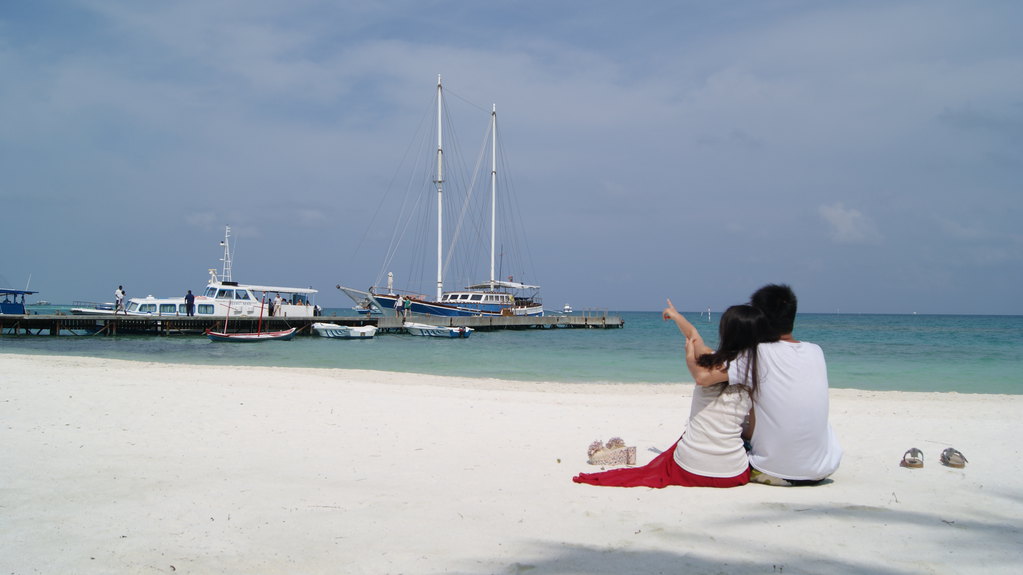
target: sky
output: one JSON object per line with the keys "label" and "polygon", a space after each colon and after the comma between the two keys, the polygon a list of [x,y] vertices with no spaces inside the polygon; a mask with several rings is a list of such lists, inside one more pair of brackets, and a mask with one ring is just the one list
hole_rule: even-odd
{"label": "sky", "polygon": [[[203,289],[209,268],[219,268],[225,225],[232,228],[234,279],[246,283],[314,287],[323,308],[352,305],[335,284],[366,287],[378,279],[394,224],[380,204],[433,97],[438,73],[455,99],[479,107],[481,136],[491,103],[498,105],[502,153],[510,158],[532,276],[515,278],[541,285],[545,307],[629,311],[660,310],[668,297],[682,310],[720,309],[744,301],[763,283],[787,283],[797,291],[804,312],[1023,314],[1023,36],[1023,4],[1011,1],[600,1],[535,2],[182,0],[174,3],[121,0],[0,1],[0,283],[40,291],[36,297],[58,303],[111,300],[118,283],[132,296],[168,297]],[[460,138],[475,145],[475,125]]]}

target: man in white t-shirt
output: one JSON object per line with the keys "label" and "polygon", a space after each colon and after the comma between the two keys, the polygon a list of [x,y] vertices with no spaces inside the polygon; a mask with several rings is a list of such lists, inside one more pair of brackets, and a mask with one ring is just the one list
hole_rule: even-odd
{"label": "man in white t-shirt", "polygon": [[[827,369],[823,351],[815,344],[797,340],[792,336],[798,300],[789,286],[772,284],[762,287],[752,295],[751,304],[765,313],[780,338],[777,342],[759,344],[758,349],[759,388],[751,411],[748,438],[751,448],[749,455],[753,471],[752,481],[773,485],[806,485],[819,483],[836,471],[841,461],[842,451],[828,419],[829,406]],[[729,368],[729,379],[741,380],[740,362],[732,362]]]}
{"label": "man in white t-shirt", "polygon": [[127,295],[120,284],[114,293],[115,297],[115,315],[119,312],[125,312],[124,300]]}

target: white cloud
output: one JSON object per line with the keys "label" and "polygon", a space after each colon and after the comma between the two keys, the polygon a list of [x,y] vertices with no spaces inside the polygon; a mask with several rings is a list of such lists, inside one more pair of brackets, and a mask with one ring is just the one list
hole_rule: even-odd
{"label": "white cloud", "polygon": [[[958,285],[929,292],[933,310],[963,311],[961,292],[1019,285],[1020,227],[1022,165],[1016,160],[1023,134],[1023,49],[1016,30],[1023,8],[1009,2],[981,9],[949,0],[866,3],[641,3],[553,3],[542,11],[468,2],[437,17],[430,3],[306,0],[288,2],[77,0],[61,4],[24,3],[0,12],[0,75],[18,80],[0,84],[0,196],[24,213],[4,231],[12,237],[31,236],[41,223],[61,231],[7,256],[1,270],[13,280],[31,273],[52,302],[109,293],[105,263],[91,260],[89,275],[70,285],[59,274],[81,263],[59,248],[70,240],[83,252],[104,253],[111,244],[123,246],[120,260],[145,261],[156,248],[180,250],[181,256],[124,280],[159,291],[215,261],[224,224],[253,260],[273,271],[290,261],[317,286],[360,281],[385,255],[357,247],[368,233],[386,238],[392,222],[382,200],[415,126],[432,115],[433,79],[443,72],[462,150],[474,150],[486,120],[473,124],[473,110],[496,102],[517,199],[529,207],[526,229],[547,298],[597,301],[621,309],[661,309],[662,295],[638,296],[629,281],[604,282],[608,264],[620,278],[648,276],[648,261],[634,254],[684,249],[686,237],[714,237],[715,259],[705,272],[720,279],[731,272],[735,254],[757,253],[759,270],[804,279],[811,294],[813,277],[801,275],[807,261],[821,262],[818,278],[869,266],[874,273],[897,278],[907,261],[918,261],[920,277],[951,277]],[[767,230],[794,229],[807,208],[818,211],[826,242],[809,242],[799,259],[762,256]],[[128,201],[136,217],[99,229],[87,223],[110,211],[108,199]],[[335,252],[343,272],[295,249],[307,237]],[[888,310],[918,304],[920,289],[894,285],[885,295]],[[992,311],[1022,313],[1017,296],[982,303]],[[877,246],[886,250],[859,250],[838,262],[831,257],[836,245]],[[688,269],[665,269],[663,284],[686,283]],[[694,300],[711,301],[721,284],[708,281]],[[876,303],[857,292],[834,295],[845,302],[862,296],[864,310]],[[566,259],[588,262],[570,275],[563,271]],[[326,240],[322,227],[345,220]],[[982,273],[953,273],[966,262]]]}
{"label": "white cloud", "polygon": [[880,244],[882,236],[873,223],[860,211],[852,208],[846,208],[842,203],[832,204],[819,207],[819,214],[829,224],[832,239],[838,243],[849,244]]}

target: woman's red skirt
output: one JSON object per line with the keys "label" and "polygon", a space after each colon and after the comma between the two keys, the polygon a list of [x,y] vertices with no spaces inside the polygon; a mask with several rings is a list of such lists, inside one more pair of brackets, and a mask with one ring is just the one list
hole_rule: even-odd
{"label": "woman's red skirt", "polygon": [[677,443],[672,448],[663,452],[646,465],[641,467],[623,468],[594,473],[581,473],[572,478],[574,482],[605,486],[662,488],[671,485],[691,487],[705,487],[726,488],[740,486],[749,482],[751,472],[749,467],[739,475],[732,477],[708,477],[694,474],[683,469],[674,461],[674,454]]}

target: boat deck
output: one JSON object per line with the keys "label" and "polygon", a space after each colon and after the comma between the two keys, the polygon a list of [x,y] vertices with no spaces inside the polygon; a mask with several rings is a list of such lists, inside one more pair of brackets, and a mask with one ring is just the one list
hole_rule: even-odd
{"label": "boat deck", "polygon": [[[70,315],[33,315],[0,315],[0,332],[11,335],[56,335],[76,333],[87,333],[93,335],[202,335],[207,328],[223,329],[223,319],[180,316]],[[547,315],[539,317],[450,317],[413,314],[408,320],[433,325],[455,327],[470,327],[478,331],[572,328],[606,329],[624,327],[624,321],[618,316],[599,312],[583,314],[563,315]],[[363,317],[343,316],[321,316],[302,318],[262,318],[262,331],[276,331],[296,327],[298,336],[312,336],[317,334],[310,328],[313,323],[326,322],[352,326],[374,325],[383,333],[401,332],[401,320],[392,316]],[[257,318],[230,318],[229,331],[257,331]]]}

